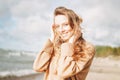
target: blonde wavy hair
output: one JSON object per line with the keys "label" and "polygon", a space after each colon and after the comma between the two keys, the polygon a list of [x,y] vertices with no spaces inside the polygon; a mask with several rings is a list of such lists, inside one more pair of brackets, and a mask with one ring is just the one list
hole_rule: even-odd
{"label": "blonde wavy hair", "polygon": [[[64,15],[68,17],[68,21],[71,27],[74,31],[75,38],[74,39],[74,43],[73,43],[75,47],[75,48],[77,51],[82,50],[83,50],[85,41],[82,36],[82,34],[81,29],[82,29],[80,25],[82,22],[83,21],[81,17],[76,14],[73,10],[65,8],[66,7],[57,7],[54,12],[54,17],[58,15]],[[54,46],[56,47],[60,47],[60,46],[63,42],[57,34],[57,33],[55,29],[56,29],[56,26],[54,25],[55,23],[55,21],[52,27],[54,34]]]}

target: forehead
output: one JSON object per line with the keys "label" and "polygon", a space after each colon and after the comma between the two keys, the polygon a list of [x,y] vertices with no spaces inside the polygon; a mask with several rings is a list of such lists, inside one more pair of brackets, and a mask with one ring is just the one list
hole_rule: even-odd
{"label": "forehead", "polygon": [[55,24],[59,24],[68,23],[68,19],[67,16],[63,15],[59,15],[55,16]]}

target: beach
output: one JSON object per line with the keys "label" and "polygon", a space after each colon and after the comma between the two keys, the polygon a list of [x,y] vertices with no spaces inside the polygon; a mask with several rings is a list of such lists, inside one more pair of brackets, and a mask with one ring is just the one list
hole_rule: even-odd
{"label": "beach", "polygon": [[107,57],[105,58],[94,58],[92,65],[90,69],[90,71],[87,76],[86,80],[120,80],[120,75],[119,77],[120,73],[120,59],[116,59],[118,60],[111,58]]}
{"label": "beach", "polygon": [[[109,58],[94,58],[93,62],[91,66],[90,71],[87,76],[86,80],[120,80],[120,75],[119,77],[120,71],[120,60],[117,60]],[[1,78],[0,80],[43,80],[43,75],[45,74],[41,73],[36,73],[36,72],[33,74],[26,75],[20,76],[15,76],[9,77],[11,76]]]}

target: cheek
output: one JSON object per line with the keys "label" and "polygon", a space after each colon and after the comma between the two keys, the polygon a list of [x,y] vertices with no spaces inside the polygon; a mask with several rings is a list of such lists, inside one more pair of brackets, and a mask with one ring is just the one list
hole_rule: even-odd
{"label": "cheek", "polygon": [[66,30],[66,31],[71,33],[73,30],[70,26],[69,28],[64,29]]}
{"label": "cheek", "polygon": [[72,28],[70,26],[66,26],[64,29],[67,31],[72,31]]}

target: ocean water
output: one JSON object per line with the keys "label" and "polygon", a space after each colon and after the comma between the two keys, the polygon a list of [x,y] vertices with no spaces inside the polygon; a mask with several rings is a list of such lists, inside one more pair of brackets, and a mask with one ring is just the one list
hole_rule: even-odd
{"label": "ocean water", "polygon": [[24,51],[18,51],[8,50],[0,49],[0,77],[10,76],[14,75],[12,76],[19,76],[31,74],[35,73],[35,70],[34,72],[32,68],[33,62],[34,60],[36,55],[38,54],[34,52]]}

